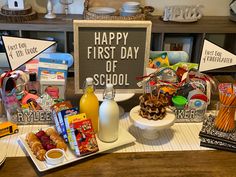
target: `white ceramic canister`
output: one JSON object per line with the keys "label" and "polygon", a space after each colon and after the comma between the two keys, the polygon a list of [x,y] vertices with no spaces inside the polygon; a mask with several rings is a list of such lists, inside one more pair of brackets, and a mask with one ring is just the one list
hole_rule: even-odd
{"label": "white ceramic canister", "polygon": [[107,84],[104,93],[104,100],[100,106],[99,109],[99,125],[98,136],[101,141],[106,142],[113,142],[117,140],[118,139],[119,121],[119,108],[118,104],[114,101],[115,93],[115,91],[112,84]]}

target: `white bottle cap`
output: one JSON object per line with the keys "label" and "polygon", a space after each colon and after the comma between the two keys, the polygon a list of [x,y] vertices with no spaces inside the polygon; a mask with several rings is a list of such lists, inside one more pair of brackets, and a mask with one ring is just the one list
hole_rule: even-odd
{"label": "white bottle cap", "polygon": [[113,84],[106,84],[106,90],[108,91],[112,91],[113,89]]}
{"label": "white bottle cap", "polygon": [[93,84],[93,78],[89,77],[87,78],[86,79],[86,83],[89,85]]}

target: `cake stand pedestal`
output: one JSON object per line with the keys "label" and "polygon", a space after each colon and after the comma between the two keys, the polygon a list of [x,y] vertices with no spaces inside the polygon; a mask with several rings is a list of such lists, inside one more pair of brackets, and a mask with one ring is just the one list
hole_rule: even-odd
{"label": "cake stand pedestal", "polygon": [[158,134],[159,131],[171,127],[174,123],[176,119],[176,117],[174,113],[169,109],[166,110],[166,116],[161,120],[149,120],[145,118],[142,118],[139,114],[140,106],[136,106],[130,110],[130,117],[131,123],[132,121],[134,125],[142,130],[142,134],[144,138],[154,140],[152,139],[157,139],[159,135]]}

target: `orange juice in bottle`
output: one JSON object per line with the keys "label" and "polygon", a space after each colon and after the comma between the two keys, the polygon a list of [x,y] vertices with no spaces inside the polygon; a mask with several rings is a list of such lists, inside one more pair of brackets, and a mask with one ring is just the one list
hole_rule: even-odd
{"label": "orange juice in bottle", "polygon": [[92,122],[93,127],[95,132],[97,132],[98,128],[99,107],[99,103],[97,98],[95,94],[94,93],[95,90],[93,82],[93,78],[89,78],[91,77],[87,78],[86,79],[85,87],[84,89],[84,93],[80,100],[80,113],[86,113],[87,118],[90,118]]}

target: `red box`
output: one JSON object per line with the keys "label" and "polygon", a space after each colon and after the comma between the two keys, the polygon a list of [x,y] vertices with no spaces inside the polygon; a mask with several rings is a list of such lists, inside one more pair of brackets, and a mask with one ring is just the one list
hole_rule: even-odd
{"label": "red box", "polygon": [[75,151],[77,156],[86,155],[92,153],[93,153],[99,150],[95,134],[94,130],[92,126],[92,123],[90,119],[86,119],[84,120],[83,120],[72,123],[73,131],[72,135],[75,143]]}

